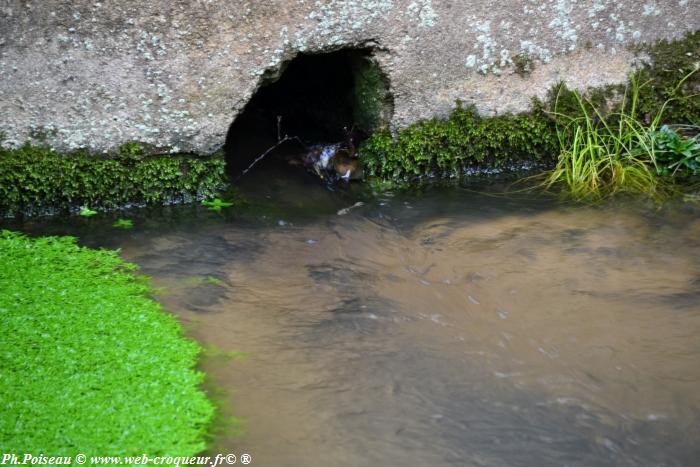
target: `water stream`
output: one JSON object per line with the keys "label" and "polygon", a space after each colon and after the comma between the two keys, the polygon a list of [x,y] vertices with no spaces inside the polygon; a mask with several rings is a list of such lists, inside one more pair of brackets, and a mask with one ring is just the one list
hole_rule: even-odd
{"label": "water stream", "polygon": [[[546,197],[499,195],[499,186],[433,188],[411,193],[387,193],[372,197],[357,188],[332,191],[305,177],[250,176],[242,188],[251,205],[214,214],[197,206],[131,212],[136,228],[119,231],[97,218],[28,222],[18,227],[32,233],[71,233],[90,246],[120,247],[123,258],[138,264],[162,291],[157,298],[184,323],[189,335],[208,347],[244,353],[243,358],[207,357],[202,365],[227,414],[241,417],[243,434],[222,430],[210,452],[250,453],[256,466],[501,466],[694,465],[700,458],[700,207],[685,204],[660,209],[628,201],[594,207],[565,205]],[[338,215],[361,199],[365,204]]]}

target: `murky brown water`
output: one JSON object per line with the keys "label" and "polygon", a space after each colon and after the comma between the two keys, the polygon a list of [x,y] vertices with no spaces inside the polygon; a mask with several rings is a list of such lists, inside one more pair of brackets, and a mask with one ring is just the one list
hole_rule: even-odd
{"label": "murky brown water", "polygon": [[221,434],[211,452],[248,452],[257,466],[491,466],[696,465],[700,457],[700,209],[688,205],[658,210],[629,203],[602,207],[562,206],[554,201],[494,196],[459,188],[433,189],[421,194],[386,194],[338,216],[337,211],[356,202],[356,195],[286,181],[257,185],[248,214],[218,214],[183,208],[166,215],[142,218],[132,232],[78,229],[85,243],[122,247],[122,257],[139,264],[165,292],[158,298],[183,321],[192,336],[207,346],[246,354],[240,359],[209,357],[203,365],[229,406],[226,413],[243,418],[244,435]]}

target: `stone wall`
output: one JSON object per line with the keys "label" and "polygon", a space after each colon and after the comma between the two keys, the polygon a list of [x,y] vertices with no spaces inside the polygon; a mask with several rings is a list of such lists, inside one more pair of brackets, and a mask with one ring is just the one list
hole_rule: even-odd
{"label": "stone wall", "polygon": [[85,147],[105,151],[131,139],[179,151],[212,152],[222,146],[229,126],[259,86],[279,75],[282,64],[301,52],[324,52],[346,47],[370,47],[389,81],[394,103],[393,127],[401,127],[419,119],[448,113],[457,98],[474,105],[485,115],[527,109],[532,96],[541,96],[555,83],[564,79],[575,88],[623,81],[636,60],[629,45],[676,37],[700,27],[700,0],[368,0],[364,1],[340,0],[165,0],[41,1],[0,0],[0,127],[6,147],[41,140],[63,150]]}

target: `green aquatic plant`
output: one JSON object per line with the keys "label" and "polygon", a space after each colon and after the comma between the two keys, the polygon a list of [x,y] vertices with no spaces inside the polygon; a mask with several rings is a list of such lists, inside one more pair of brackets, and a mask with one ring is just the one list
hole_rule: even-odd
{"label": "green aquatic plant", "polygon": [[225,285],[225,283],[221,280],[215,277],[211,276],[207,276],[205,280],[206,283],[210,285],[221,286]]}
{"label": "green aquatic plant", "polygon": [[174,282],[170,284],[169,288],[184,288],[195,287],[206,284],[209,285],[220,286],[225,285],[223,281],[215,277],[211,276],[194,276]]}
{"label": "green aquatic plant", "polygon": [[217,212],[221,211],[223,208],[227,208],[232,206],[235,204],[232,202],[228,202],[218,198],[211,200],[206,200],[202,201],[202,205],[206,206],[209,210]]}
{"label": "green aquatic plant", "polygon": [[238,360],[248,358],[249,355],[247,353],[238,351],[227,351],[213,344],[210,344],[204,347],[203,354],[206,358],[219,358],[229,360]]}
{"label": "green aquatic plant", "polygon": [[85,217],[89,217],[93,216],[97,214],[97,211],[96,211],[84,206],[83,208],[82,206],[79,212],[79,215]]}
{"label": "green aquatic plant", "polygon": [[113,227],[123,229],[129,229],[133,228],[133,221],[129,219],[123,219],[119,218],[113,225]]}
{"label": "green aquatic plant", "polygon": [[213,406],[200,388],[203,375],[195,370],[201,347],[183,337],[181,326],[150,297],[151,290],[143,277],[134,275],[135,265],[124,263],[115,252],[79,247],[71,237],[48,237],[32,239],[16,233],[0,231],[0,340],[3,344],[0,354],[3,382],[0,387],[0,447],[5,452],[26,452],[70,456],[80,453],[88,455],[157,455],[192,456],[207,448],[206,436],[214,413]]}

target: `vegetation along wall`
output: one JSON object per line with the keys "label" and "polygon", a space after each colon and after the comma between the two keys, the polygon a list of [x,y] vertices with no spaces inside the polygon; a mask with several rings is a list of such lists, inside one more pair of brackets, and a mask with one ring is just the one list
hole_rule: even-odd
{"label": "vegetation along wall", "polygon": [[197,3],[188,0],[114,1],[3,0],[0,4],[0,126],[3,147],[17,147],[25,143],[47,144],[62,152],[78,149],[112,150],[131,140],[176,152],[212,153],[223,146],[229,126],[258,88],[277,79],[288,62],[300,53],[317,53],[350,48],[368,50],[387,82],[393,109],[386,122],[394,131],[421,119],[448,116],[458,99],[484,116],[528,110],[533,96],[543,98],[553,85],[563,80],[573,89],[625,81],[631,69],[646,58],[632,46],[678,38],[700,26],[699,0],[504,0],[496,3],[485,0],[373,0],[271,1],[215,0]]}

